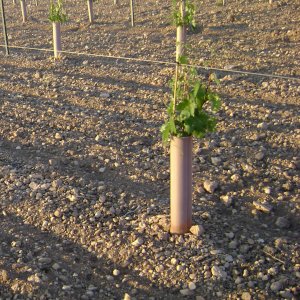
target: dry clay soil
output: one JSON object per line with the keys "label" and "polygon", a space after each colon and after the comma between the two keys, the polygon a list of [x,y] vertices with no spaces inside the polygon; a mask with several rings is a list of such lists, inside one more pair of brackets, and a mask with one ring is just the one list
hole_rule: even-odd
{"label": "dry clay soil", "polygon": [[[231,0],[223,7],[212,1],[196,1],[197,31],[188,33],[189,53],[192,63],[224,69],[216,72],[221,84],[213,87],[222,97],[222,107],[217,114],[218,129],[201,140],[194,140],[193,177],[193,228],[191,233],[177,235],[169,233],[169,152],[162,147],[159,129],[166,116],[166,106],[170,98],[169,81],[174,73],[174,65],[150,63],[64,53],[62,59],[54,60],[51,53],[12,47],[10,57],[0,52],[0,299],[243,299],[300,299],[299,229],[299,152],[300,4],[298,0],[282,1]],[[95,24],[89,25],[85,1],[67,1],[65,5],[70,20],[62,26],[62,44],[65,51],[174,62],[175,42],[175,29],[170,20],[170,1],[135,1],[135,27],[131,28],[128,2],[120,0],[116,7],[111,0],[94,2]],[[5,1],[9,45],[13,46],[52,49],[52,27],[47,18],[49,1],[28,2],[28,21],[22,25],[19,2]],[[295,79],[268,77],[240,74],[236,70],[289,76]],[[203,80],[207,79],[208,71],[202,68],[198,70]]]}

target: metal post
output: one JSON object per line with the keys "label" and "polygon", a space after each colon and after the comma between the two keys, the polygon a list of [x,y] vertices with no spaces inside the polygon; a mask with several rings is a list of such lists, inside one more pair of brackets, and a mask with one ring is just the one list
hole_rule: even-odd
{"label": "metal post", "polygon": [[1,11],[3,27],[4,42],[5,42],[6,55],[10,55],[9,54],[8,39],[7,32],[5,16],[4,5],[3,0],[0,0],[1,6]]}
{"label": "metal post", "polygon": [[134,0],[130,0],[130,4],[131,14],[131,22],[133,28],[134,26],[134,21],[135,23],[134,16]]}

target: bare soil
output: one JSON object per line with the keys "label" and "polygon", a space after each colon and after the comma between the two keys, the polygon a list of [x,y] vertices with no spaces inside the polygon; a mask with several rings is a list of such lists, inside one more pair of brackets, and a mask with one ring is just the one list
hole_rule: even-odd
{"label": "bare soil", "polygon": [[[63,51],[118,56],[119,59],[64,53],[61,60],[54,60],[51,52],[12,48],[10,57],[0,52],[0,299],[243,299],[299,299],[300,289],[299,208],[299,152],[300,130],[299,124],[300,72],[300,4],[298,0],[284,1],[245,1],[229,0],[225,7],[208,0],[196,2],[197,30],[188,34],[190,61],[200,66],[199,74],[205,81],[210,73],[205,67],[213,67],[228,70],[215,72],[222,83],[214,87],[222,97],[222,107],[218,114],[218,130],[203,139],[194,141],[193,178],[193,223],[205,230],[200,236],[190,233],[181,236],[169,234],[169,150],[162,147],[159,129],[166,116],[166,106],[170,98],[169,82],[174,73],[173,65],[123,60],[119,57],[173,62],[175,53],[175,29],[171,22],[171,1],[136,1],[136,25],[131,27],[128,2],[120,0],[118,6],[100,1],[94,3],[96,21],[89,25],[86,3],[67,0],[65,6],[70,20],[62,26]],[[52,50],[52,24],[47,20],[48,1],[28,2],[28,21],[22,25],[19,5],[5,0],[9,45]],[[236,70],[289,76],[295,79],[286,79],[249,75],[230,72]],[[211,192],[206,189],[207,183],[216,186]]]}

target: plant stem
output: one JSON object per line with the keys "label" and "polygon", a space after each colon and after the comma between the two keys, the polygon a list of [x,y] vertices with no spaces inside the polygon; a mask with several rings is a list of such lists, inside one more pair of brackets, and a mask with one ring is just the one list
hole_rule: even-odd
{"label": "plant stem", "polygon": [[176,105],[177,91],[178,78],[179,70],[179,63],[178,61],[176,65],[175,76],[174,88],[173,101],[173,113],[175,114]]}

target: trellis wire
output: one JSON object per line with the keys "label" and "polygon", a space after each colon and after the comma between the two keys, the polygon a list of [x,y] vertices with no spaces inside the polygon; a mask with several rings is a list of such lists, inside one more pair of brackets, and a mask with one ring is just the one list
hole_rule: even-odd
{"label": "trellis wire", "polygon": [[[117,56],[100,54],[96,54],[83,52],[79,52],[69,51],[64,50],[59,52],[62,53],[81,56],[99,57],[104,58],[119,60],[131,61],[144,63],[157,64],[165,65],[176,66],[177,62],[170,62],[166,61],[154,60],[139,58],[126,57],[122,56]],[[193,64],[187,64],[186,66],[209,71],[209,70],[214,71],[230,73],[234,73],[243,75],[247,75],[264,77],[281,79],[290,80],[300,81],[300,78],[298,77],[287,76],[281,75],[262,73],[253,72],[236,70],[232,70],[213,67],[202,66]],[[18,46],[14,46],[10,45],[9,48],[21,49],[45,52],[53,52],[53,49],[49,49],[30,47]],[[5,47],[5,45],[0,44],[0,47]]]}

